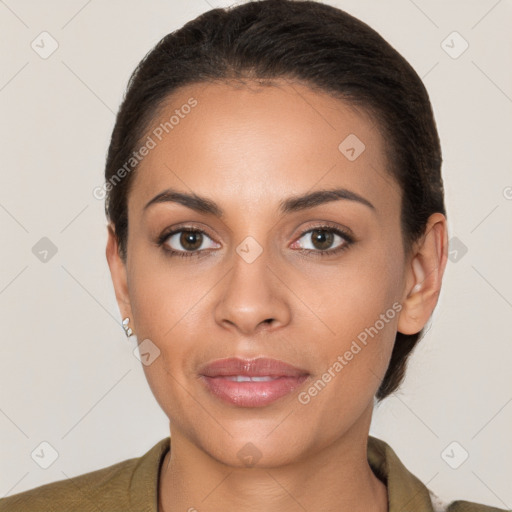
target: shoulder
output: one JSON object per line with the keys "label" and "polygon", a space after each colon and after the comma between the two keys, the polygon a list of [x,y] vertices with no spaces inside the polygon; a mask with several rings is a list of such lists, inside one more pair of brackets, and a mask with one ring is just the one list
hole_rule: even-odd
{"label": "shoulder", "polygon": [[103,510],[111,512],[137,510],[150,510],[153,502],[156,498],[159,466],[168,445],[169,437],[158,443],[141,457],[133,458],[84,474],[50,483],[16,494],[0,499],[0,512],[96,512]]}
{"label": "shoulder", "polygon": [[506,509],[497,508],[478,503],[465,501],[461,500],[457,500],[449,504],[448,508],[445,510],[448,512],[507,512]]}
{"label": "shoulder", "polygon": [[507,512],[507,510],[488,506],[483,504],[461,500],[446,501],[438,496],[412,473],[408,469],[399,458],[390,445],[381,439],[369,435],[368,442],[368,460],[376,475],[386,483],[388,489],[389,507],[390,512],[405,510],[403,504],[408,504],[408,510],[428,510],[434,512]]}
{"label": "shoulder", "polygon": [[36,512],[50,510],[57,512],[66,510],[95,511],[103,504],[102,496],[111,490],[116,498],[113,502],[123,502],[129,477],[133,472],[134,463],[135,459],[130,459],[107,467],[71,478],[50,483],[4,498],[0,500],[0,512],[15,511],[20,512],[27,511]]}
{"label": "shoulder", "polygon": [[449,502],[444,501],[437,496],[432,490],[429,490],[432,504],[433,512],[507,512],[507,510],[493,507],[479,503],[462,500],[457,500]]}

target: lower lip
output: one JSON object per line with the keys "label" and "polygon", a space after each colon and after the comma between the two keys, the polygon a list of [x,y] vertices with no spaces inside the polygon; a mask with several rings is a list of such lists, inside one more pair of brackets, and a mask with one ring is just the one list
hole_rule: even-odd
{"label": "lower lip", "polygon": [[292,392],[298,387],[307,379],[307,375],[296,377],[280,377],[271,381],[257,382],[237,382],[224,377],[210,377],[202,375],[201,379],[212,394],[225,401],[240,407],[262,407],[267,405]]}

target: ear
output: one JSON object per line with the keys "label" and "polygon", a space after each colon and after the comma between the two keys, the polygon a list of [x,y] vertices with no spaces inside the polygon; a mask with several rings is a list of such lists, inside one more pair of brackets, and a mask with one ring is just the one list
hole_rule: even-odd
{"label": "ear", "polygon": [[110,222],[107,227],[108,231],[108,238],[106,248],[106,256],[110,270],[113,284],[117,301],[122,318],[130,317],[132,330],[133,328],[133,321],[129,298],[126,265],[122,259],[119,252],[119,246],[114,227]]}
{"label": "ear", "polygon": [[448,249],[448,239],[446,217],[440,213],[435,213],[429,217],[424,236],[415,244],[409,259],[406,280],[406,285],[402,302],[402,309],[397,327],[398,331],[404,334],[415,334],[421,331],[429,319],[437,303],[440,292],[442,280],[447,261]]}

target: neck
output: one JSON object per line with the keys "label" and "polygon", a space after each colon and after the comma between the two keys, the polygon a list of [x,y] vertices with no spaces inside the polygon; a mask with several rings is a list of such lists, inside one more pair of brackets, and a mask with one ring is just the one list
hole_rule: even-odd
{"label": "neck", "polygon": [[178,431],[172,431],[171,448],[163,462],[159,485],[159,512],[170,512],[176,510],[218,512],[228,510],[244,510],[250,512],[303,512],[307,510],[321,510],[327,512],[346,510],[353,512],[388,512],[387,487],[374,474],[367,460],[367,448],[368,430],[356,429],[352,430],[323,449],[292,464],[269,468],[239,468],[226,465],[207,454]]}

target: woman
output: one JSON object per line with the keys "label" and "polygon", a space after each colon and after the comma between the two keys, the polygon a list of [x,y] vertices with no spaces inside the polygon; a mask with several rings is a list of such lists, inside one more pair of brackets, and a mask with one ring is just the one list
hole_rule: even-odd
{"label": "woman", "polygon": [[437,303],[447,258],[447,231],[438,136],[427,92],[411,66],[370,27],[340,10],[315,2],[269,0],[209,11],[160,41],[135,70],[117,117],[106,162],[106,212],[109,222],[106,254],[126,335],[137,335],[143,368],[153,393],[170,420],[170,437],[160,441],[145,455],[64,481],[52,483],[0,500],[0,510],[130,510],[137,511],[298,510],[405,511],[489,511],[497,509],[465,501],[443,503],[403,465],[387,443],[368,435],[375,400],[388,397],[402,382],[407,361]]}

